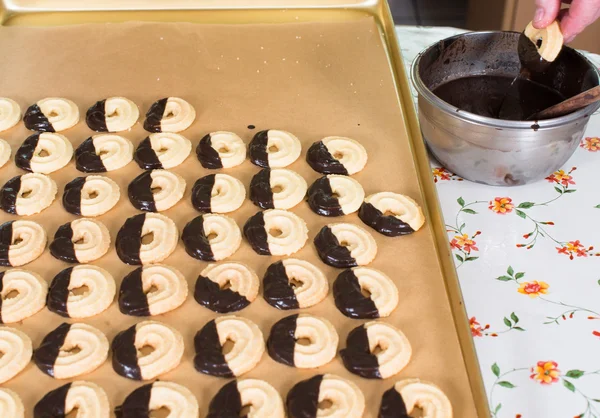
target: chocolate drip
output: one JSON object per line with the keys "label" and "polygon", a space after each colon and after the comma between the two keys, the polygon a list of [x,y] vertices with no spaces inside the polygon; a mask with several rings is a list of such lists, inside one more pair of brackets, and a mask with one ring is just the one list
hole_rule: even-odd
{"label": "chocolate drip", "polygon": [[238,311],[243,309],[250,304],[250,301],[240,294],[230,289],[221,289],[219,285],[208,278],[201,275],[198,276],[195,286],[194,298],[198,303],[215,312],[220,313],[226,313]]}
{"label": "chocolate drip", "polygon": [[249,144],[249,147],[248,147],[250,159],[252,163],[260,167],[267,168],[269,167],[268,156],[268,130],[265,130],[257,132]]}
{"label": "chocolate drip", "polygon": [[162,132],[161,125],[161,121],[163,117],[167,102],[169,98],[163,98],[153,103],[149,109],[146,114],[146,118],[144,122],[144,129],[149,132]]}
{"label": "chocolate drip", "polygon": [[63,206],[67,212],[77,215],[81,215],[81,192],[84,185],[86,181],[86,177],[77,177],[66,185],[64,190],[63,199],[62,197]]}
{"label": "chocolate drip", "polygon": [[381,405],[379,411],[378,418],[411,418],[408,413],[405,403],[401,395],[393,387],[385,392],[382,397]]}
{"label": "chocolate drip", "polygon": [[332,174],[349,175],[343,164],[331,155],[324,143],[321,141],[317,141],[311,145],[307,152],[306,161],[315,171],[325,174]]}
{"label": "chocolate drip", "polygon": [[268,267],[263,280],[263,296],[267,303],[276,308],[283,310],[298,309],[299,305],[294,290],[289,281],[284,265],[282,261],[277,261]]}
{"label": "chocolate drip", "polygon": [[196,149],[196,154],[199,161],[204,168],[211,169],[218,169],[223,168],[222,162],[219,155],[218,151],[212,147],[211,138],[210,134],[206,134],[200,141]]}
{"label": "chocolate drip", "polygon": [[136,209],[148,212],[157,212],[157,211],[152,190],[152,185],[153,179],[151,175],[152,171],[146,171],[141,174],[132,180],[128,187],[128,196],[131,203]]}
{"label": "chocolate drip", "polygon": [[49,247],[52,255],[53,256],[58,259],[70,263],[77,263],[79,262],[76,256],[73,240],[73,231],[71,227],[71,223],[66,223],[58,228],[57,232],[55,233],[54,238]]}
{"label": "chocolate drip", "polygon": [[8,221],[0,225],[0,266],[4,266],[11,267],[10,261],[9,254],[10,245],[12,245],[13,239],[13,221]]}
{"label": "chocolate drip", "polygon": [[191,192],[191,198],[192,204],[196,210],[207,213],[211,213],[211,202],[212,190],[214,186],[215,180],[215,174],[211,174],[203,177],[199,179],[195,182]]}
{"label": "chocolate drip", "polygon": [[404,222],[395,216],[391,215],[385,215],[371,204],[366,202],[364,202],[360,207],[358,215],[361,220],[367,225],[384,235],[392,237],[410,234],[415,232],[410,225]]}
{"label": "chocolate drip", "polygon": [[[3,289],[3,281],[5,273],[3,270],[1,273],[0,271],[0,296]],[[3,300],[1,296],[0,297],[0,324],[4,323],[2,317],[2,304]]]}
{"label": "chocolate drip", "polygon": [[112,342],[111,347],[113,353],[112,358],[112,366],[116,373],[122,376],[135,380],[142,380],[141,370],[138,364],[137,349],[135,345],[136,329],[136,325],[134,325],[129,328],[117,334]]}
{"label": "chocolate drip", "polygon": [[250,191],[249,196],[251,201],[257,206],[263,209],[271,209],[275,208],[273,198],[273,194],[270,183],[270,174],[271,170],[267,168],[260,170],[252,179],[250,185]]}
{"label": "chocolate drip", "polygon": [[39,140],[40,133],[34,133],[26,139],[18,149],[15,154],[15,162],[16,166],[24,170],[31,172],[30,162],[33,157],[36,148]]}
{"label": "chocolate drip", "polygon": [[50,311],[54,312],[63,317],[69,317],[67,302],[70,292],[68,287],[69,287],[73,267],[69,267],[58,273],[51,282],[47,296],[47,306]]}
{"label": "chocolate drip", "polygon": [[55,132],[55,130],[50,122],[46,116],[37,104],[32,104],[26,111],[23,118],[24,123],[26,128],[33,131],[40,132]]}
{"label": "chocolate drip", "polygon": [[118,303],[121,313],[133,316],[151,316],[147,296],[143,289],[143,283],[142,278],[143,268],[139,267],[125,276],[120,287],[118,299]]}
{"label": "chocolate drip", "polygon": [[8,213],[17,215],[16,206],[16,200],[20,191],[21,185],[21,176],[15,176],[6,182],[0,191],[0,205],[1,209]]}
{"label": "chocolate drip", "polygon": [[89,173],[95,173],[106,172],[107,170],[100,157],[96,152],[93,142],[93,138],[89,137],[78,146],[75,152],[76,167],[78,171]]}
{"label": "chocolate drip", "polygon": [[195,354],[194,361],[194,366],[196,370],[202,373],[218,377],[231,378],[235,376],[227,364],[219,338],[215,320],[211,320],[197,333],[194,339]]}
{"label": "chocolate drip", "polygon": [[278,362],[294,367],[294,355],[296,340],[295,336],[298,314],[294,314],[286,317],[280,320],[273,325],[271,329],[270,334],[267,340],[267,349],[271,358]]}
{"label": "chocolate drip", "polygon": [[340,354],[347,370],[362,377],[372,379],[381,379],[382,377],[379,371],[379,366],[377,356],[371,353],[369,343],[367,331],[363,324],[350,331],[346,341],[346,348],[340,350]]}
{"label": "chocolate drip", "polygon": [[182,232],[182,240],[184,244],[186,252],[191,256],[202,261],[215,261],[211,246],[203,227],[203,216],[201,215],[188,222]]}
{"label": "chocolate drip", "polygon": [[39,369],[43,372],[52,377],[54,377],[54,366],[55,362],[58,357],[60,350],[63,345],[71,326],[70,324],[62,323],[62,324],[45,336],[40,345],[33,353],[33,360]]}
{"label": "chocolate drip", "polygon": [[315,237],[314,242],[318,254],[323,262],[331,266],[339,268],[345,268],[357,266],[356,260],[351,256],[351,252],[348,248],[341,245],[329,226],[324,226]]}
{"label": "chocolate drip", "polygon": [[347,317],[358,319],[379,318],[379,313],[375,304],[371,298],[363,295],[361,291],[361,287],[358,279],[352,270],[348,269],[339,274],[333,285],[333,293],[336,307]]}
{"label": "chocolate drip", "polygon": [[320,374],[308,379],[298,382],[288,393],[286,400],[287,411],[290,418],[316,418],[318,409],[320,386],[324,376]]}
{"label": "chocolate drip", "polygon": [[150,138],[148,136],[139,144],[134,153],[134,158],[140,168],[148,170],[155,169],[163,169],[162,163],[160,161],[156,153],[152,147]]}
{"label": "chocolate drip", "polygon": [[142,230],[145,220],[145,214],[140,214],[128,218],[118,232],[115,243],[117,254],[124,263],[132,265],[141,265],[140,250],[142,243]]}
{"label": "chocolate drip", "polygon": [[108,132],[108,129],[106,123],[105,105],[106,99],[97,102],[88,109],[86,113],[86,122],[89,128],[97,132]]}
{"label": "chocolate drip", "polygon": [[206,418],[239,418],[243,407],[240,393],[237,387],[237,379],[224,385],[212,399],[209,405],[209,410]]}
{"label": "chocolate drip", "polygon": [[60,387],[47,393],[41,400],[36,403],[33,413],[34,418],[62,418],[66,416],[65,408],[67,395],[71,387],[72,383],[68,383]]}
{"label": "chocolate drip", "polygon": [[338,198],[334,196],[329,179],[325,175],[315,181],[309,188],[307,192],[307,200],[310,207],[317,215],[332,217],[335,216],[343,216],[344,214],[339,202]]}
{"label": "chocolate drip", "polygon": [[267,240],[267,232],[265,228],[264,216],[263,212],[258,212],[247,220],[243,228],[244,235],[255,252],[261,255],[271,255]]}
{"label": "chocolate drip", "polygon": [[150,411],[149,407],[150,403],[152,388],[153,384],[150,383],[137,388],[126,397],[122,405],[116,407],[114,411],[117,418],[150,418]]}

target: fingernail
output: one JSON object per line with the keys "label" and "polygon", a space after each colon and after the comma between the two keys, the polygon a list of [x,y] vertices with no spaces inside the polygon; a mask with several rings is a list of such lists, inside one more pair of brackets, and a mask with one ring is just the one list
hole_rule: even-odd
{"label": "fingernail", "polygon": [[543,20],[545,13],[544,9],[542,8],[537,8],[534,15],[533,23],[537,24],[542,22],[541,21]]}

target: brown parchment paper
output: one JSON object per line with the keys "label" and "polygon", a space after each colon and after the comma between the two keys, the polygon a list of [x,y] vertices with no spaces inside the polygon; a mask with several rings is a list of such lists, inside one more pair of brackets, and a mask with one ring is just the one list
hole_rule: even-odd
{"label": "brown parchment paper", "polygon": [[[42,28],[0,28],[0,95],[15,99],[23,109],[41,98],[54,96],[71,98],[78,105],[82,116],[95,101],[111,96],[125,96],[137,103],[143,116],[153,101],[166,96],[179,96],[189,101],[197,110],[197,121],[183,133],[195,147],[203,135],[216,129],[237,132],[247,143],[259,129],[285,129],[299,136],[303,146],[302,157],[289,167],[302,175],[309,184],[320,176],[307,165],[304,154],[312,142],[333,134],[358,139],[368,150],[369,161],[365,169],[354,176],[369,194],[387,190],[406,194],[422,202],[401,112],[379,30],[371,17],[351,22],[230,25],[204,25],[164,23],[121,23]],[[382,393],[401,378],[416,377],[434,382],[448,394],[458,418],[476,417],[475,411],[429,224],[412,236],[387,238],[369,229],[377,241],[379,252],[371,266],[389,274],[398,286],[401,303],[388,321],[402,329],[413,344],[413,359],[399,375],[383,381],[361,379],[346,371],[338,355],[329,365],[313,370],[297,370],[275,362],[266,353],[258,366],[242,377],[264,378],[278,389],[284,399],[292,385],[317,373],[334,373],[357,382],[367,398],[366,417],[376,417]],[[153,319],[175,326],[183,335],[187,346],[180,366],[160,378],[183,384],[196,394],[204,417],[211,398],[227,380],[203,375],[193,370],[193,337],[198,330],[216,314],[198,305],[192,297],[197,275],[207,265],[188,256],[181,242],[165,263],[179,268],[188,280],[190,294],[182,307]],[[15,390],[26,404],[26,416],[32,416],[33,406],[46,392],[67,382],[51,379],[30,362],[24,372],[2,386]],[[363,225],[355,214],[339,218],[324,218],[312,213],[305,202],[293,209],[309,226],[309,243],[293,257],[310,260],[323,270],[332,284],[339,271],[320,262],[311,240],[326,223],[343,221]],[[113,242],[124,219],[137,213],[127,198],[127,184],[142,171],[133,161],[125,168],[106,174],[121,186],[121,200],[114,209],[98,218],[108,226]],[[196,179],[212,172],[201,167],[193,151],[189,158],[174,170],[188,181],[185,196],[177,205],[163,213],[175,220],[179,230],[198,214],[190,203],[190,189]],[[51,238],[60,224],[76,219],[64,210],[60,201],[65,184],[80,174],[72,163],[52,175],[60,190],[51,208],[28,218],[41,223]],[[112,370],[110,359],[95,372],[77,378],[96,382],[107,391],[112,407],[121,404],[126,395],[142,384],[119,376]],[[101,329],[111,341],[115,334],[141,320],[121,314],[115,301],[106,312],[83,321]],[[15,326],[27,333],[37,347],[45,335],[65,320],[45,309]],[[341,349],[350,330],[363,322],[346,318],[336,309],[331,292],[321,304],[303,311],[328,318],[338,329]],[[266,338],[273,323],[294,311],[283,312],[271,307],[260,297],[238,314],[256,321]],[[262,277],[268,265],[279,258],[256,255],[246,241],[230,259],[248,263]],[[48,250],[37,260],[24,267],[42,275],[48,282],[68,265],[53,258]],[[119,261],[112,243],[109,253],[94,263],[113,273],[118,286],[125,275],[134,268]],[[242,180],[246,187],[258,169],[248,161],[235,168],[222,170]],[[92,134],[83,120],[64,133],[76,147]],[[12,145],[13,152],[30,133],[21,124],[0,135]],[[258,210],[248,199],[240,209],[231,214],[240,227]],[[122,133],[136,145],[147,136],[139,120],[131,131]],[[11,161],[0,172],[1,183],[22,172]],[[16,218],[1,212],[1,222]]]}

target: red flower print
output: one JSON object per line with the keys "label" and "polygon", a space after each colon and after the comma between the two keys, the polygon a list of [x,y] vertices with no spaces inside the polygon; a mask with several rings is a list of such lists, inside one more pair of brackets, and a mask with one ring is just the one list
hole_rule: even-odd
{"label": "red flower print", "polygon": [[466,251],[464,252],[469,253],[472,251],[476,251],[480,250],[476,246],[476,242],[470,238],[466,233],[461,235],[456,235],[450,242],[451,248]]}
{"label": "red flower print", "polygon": [[530,376],[531,379],[536,380],[543,385],[549,385],[558,381],[559,380],[560,372],[557,367],[557,363],[553,361],[538,361],[537,365],[531,368],[532,373]]}
{"label": "red flower print", "polygon": [[548,291],[549,286],[546,282],[540,281],[533,281],[529,282],[522,282],[517,290],[519,293],[527,295],[531,298],[535,298],[542,294],[547,294],[547,289]]}
{"label": "red flower print", "polygon": [[434,182],[438,182],[438,180],[450,180],[452,173],[451,173],[444,168],[442,167],[436,167],[432,168],[432,173],[434,178]]}
{"label": "red flower print", "polygon": [[598,137],[587,137],[581,141],[580,147],[585,149],[591,152],[596,152],[600,150],[600,138]]}
{"label": "red flower print", "polygon": [[563,170],[556,171],[546,178],[549,182],[557,183],[555,184],[560,184],[565,187],[567,187],[570,185],[574,185],[575,183],[571,174],[577,167],[573,167],[568,173]]}
{"label": "red flower print", "polygon": [[503,215],[512,212],[514,205],[511,198],[507,197],[497,197],[493,199],[495,200],[490,201],[488,208],[494,212],[498,214],[502,214]]}
{"label": "red flower print", "polygon": [[599,256],[600,253],[591,253],[594,248],[593,246],[587,247],[587,248],[581,244],[579,240],[574,241],[570,241],[566,243],[562,243],[560,247],[555,247],[558,253],[568,255],[571,260],[573,260],[575,256],[580,257],[587,257],[588,255]]}
{"label": "red flower print", "polygon": [[476,317],[472,317],[469,319],[469,323],[473,338],[474,337],[481,337],[482,335],[482,328],[479,322],[476,321]]}

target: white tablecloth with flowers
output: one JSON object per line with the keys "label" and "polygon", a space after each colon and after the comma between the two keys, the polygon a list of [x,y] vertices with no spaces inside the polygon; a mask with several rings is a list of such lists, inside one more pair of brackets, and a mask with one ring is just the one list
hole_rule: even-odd
{"label": "white tablecloth with flowers", "polygon": [[[522,187],[502,188],[470,183],[432,162],[432,174],[436,183],[459,278],[489,400],[492,417],[503,418],[600,417],[600,257],[600,212],[600,115],[598,111],[591,119],[579,149],[563,168],[550,175],[545,181]],[[422,49],[439,40],[463,31],[451,28],[398,27],[397,32],[407,68]],[[600,56],[587,54],[594,63],[600,66]]]}

